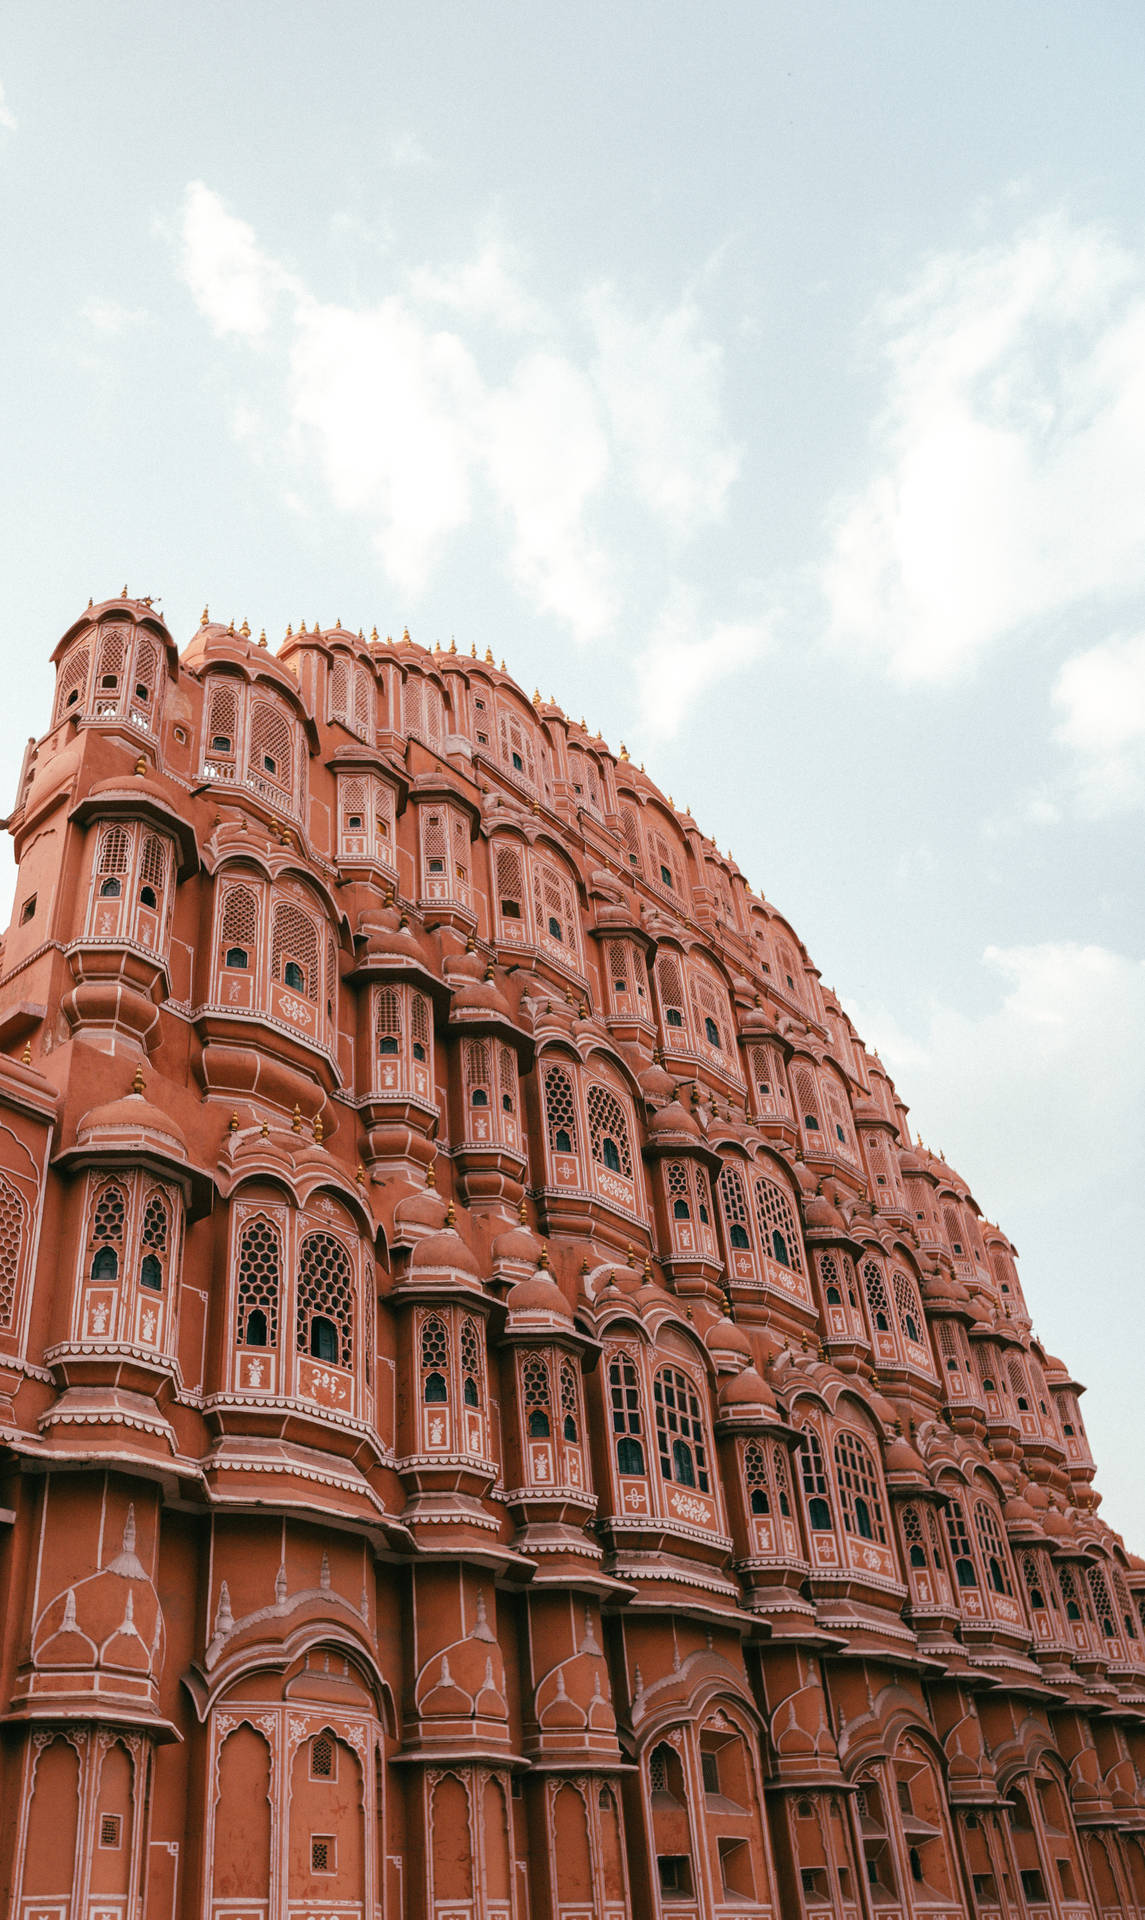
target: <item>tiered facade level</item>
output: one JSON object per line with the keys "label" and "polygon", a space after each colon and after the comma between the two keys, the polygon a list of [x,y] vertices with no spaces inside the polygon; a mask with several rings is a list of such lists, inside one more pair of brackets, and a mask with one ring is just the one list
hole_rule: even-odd
{"label": "tiered facade level", "polygon": [[28,750],[11,825],[20,872],[0,981],[0,1858],[13,1920],[691,1920],[699,1918],[1074,1920],[1145,1913],[1145,1569],[1100,1520],[1075,1380],[1033,1335],[1010,1244],[945,1161],[910,1138],[904,1105],[782,918],[637,767],[484,658],[303,628],[277,651],[207,619],[182,657],[148,601],[93,606],[60,641],[52,725]]}

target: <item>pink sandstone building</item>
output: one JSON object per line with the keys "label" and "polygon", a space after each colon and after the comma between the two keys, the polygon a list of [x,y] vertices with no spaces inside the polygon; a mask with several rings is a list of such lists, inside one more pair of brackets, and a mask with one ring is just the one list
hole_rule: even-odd
{"label": "pink sandstone building", "polygon": [[0,975],[0,1866],[9,1920],[1025,1920],[1145,1916],[1145,1567],[1101,1521],[1075,1379],[1036,1339],[1007,1235],[983,1216],[960,1175],[911,1136],[904,1105],[782,916],[633,763],[483,657],[303,627],[277,650],[206,618],[183,655],[147,600],[92,606],[60,640],[51,724],[28,749],[10,822],[19,874]]}

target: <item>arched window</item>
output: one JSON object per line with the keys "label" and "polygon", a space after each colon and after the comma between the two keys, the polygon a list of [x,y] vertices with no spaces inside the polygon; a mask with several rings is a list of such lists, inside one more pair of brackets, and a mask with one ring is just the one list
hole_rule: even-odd
{"label": "arched window", "polygon": [[554,1064],[546,1068],[543,1081],[547,1134],[551,1153],[575,1154],[577,1150],[577,1124],[575,1099],[571,1077],[564,1067]]}
{"label": "arched window", "polygon": [[797,1273],[803,1272],[799,1232],[791,1205],[786,1196],[775,1183],[765,1178],[760,1178],[755,1181],[756,1213],[765,1249],[773,1260]]}
{"label": "arched window", "polygon": [[629,868],[638,873],[643,873],[643,853],[636,813],[631,807],[621,806],[621,825],[625,851]]}
{"label": "arched window", "polygon": [[728,1241],[731,1248],[738,1251],[749,1251],[751,1247],[748,1207],[743,1179],[738,1167],[730,1163],[725,1163],[719,1176],[718,1189],[728,1234]]}
{"label": "arched window", "polygon": [[613,1434],[615,1439],[618,1471],[623,1475],[641,1475],[645,1473],[639,1382],[636,1368],[631,1359],[624,1355],[616,1355],[609,1365],[609,1383]]}
{"label": "arched window", "polygon": [[425,995],[415,992],[411,998],[411,1049],[413,1060],[419,1063],[428,1062],[432,1031],[429,1003]]}
{"label": "arched window", "polygon": [[861,1275],[873,1326],[879,1332],[891,1332],[890,1303],[883,1274],[874,1259],[862,1262]]}
{"label": "arched window", "polygon": [[1058,1581],[1067,1619],[1072,1623],[1083,1623],[1084,1618],[1079,1591],[1073,1569],[1067,1566],[1058,1566]]}
{"label": "arched window", "polygon": [[502,1111],[511,1114],[516,1113],[518,1086],[515,1055],[507,1045],[500,1048],[499,1071],[500,1100]]}
{"label": "arched window", "polygon": [[531,1439],[550,1437],[552,1429],[552,1395],[548,1363],[542,1355],[533,1353],[526,1357],[522,1371],[522,1382],[527,1436]]}
{"label": "arched window", "polygon": [[309,916],[291,902],[279,900],[274,905],[271,960],[273,977],[316,1004],[320,1001],[320,966],[317,928]]}
{"label": "arched window", "polygon": [[912,1569],[927,1570],[928,1562],[923,1536],[922,1518],[919,1509],[913,1504],[902,1509],[901,1516],[902,1531],[909,1565]]}
{"label": "arched window", "polygon": [[977,1588],[979,1584],[970,1538],[961,1501],[948,1496],[944,1517],[958,1586],[962,1588]]}
{"label": "arched window", "polygon": [[265,1218],[256,1217],[245,1224],[239,1241],[236,1334],[237,1345],[276,1348],[281,1277],[280,1237],[273,1225]]}
{"label": "arched window", "polygon": [[380,988],[377,997],[375,1029],[377,1040],[377,1051],[380,1056],[394,1056],[400,1053],[402,1036],[401,1005],[398,991],[391,987]]}
{"label": "arched window", "polygon": [[986,1571],[988,1583],[992,1590],[1000,1594],[1012,1595],[1012,1587],[1008,1566],[1008,1557],[998,1519],[988,1502],[980,1499],[974,1505],[975,1527],[981,1552],[982,1563]]}
{"label": "arched window", "polygon": [[524,917],[525,886],[523,864],[520,851],[514,846],[503,845],[496,851],[495,872],[498,908],[502,919],[520,923]]}
{"label": "arched window", "polygon": [[809,1426],[802,1429],[801,1466],[803,1488],[806,1502],[809,1528],[814,1532],[833,1532],[833,1520],[829,1501],[826,1469],[821,1442],[815,1430]]}
{"label": "arched window", "polygon": [[268,783],[285,795],[292,795],[293,781],[291,726],[284,713],[269,701],[255,697],[251,704],[250,734],[247,758],[248,769],[258,785]]}
{"label": "arched window", "polygon": [[625,1179],[632,1180],[633,1173],[627,1121],[620,1100],[606,1087],[594,1083],[586,1090],[591,1152],[593,1159],[608,1170],[622,1174]]}
{"label": "arched window", "polygon": [[655,975],[660,1006],[666,1029],[686,1030],[687,1022],[682,968],[679,957],[671,951],[666,951],[657,958],[655,966]]}
{"label": "arched window", "polygon": [[13,1323],[23,1241],[25,1209],[21,1196],[5,1177],[0,1173],[0,1327],[10,1327]]}
{"label": "arched window", "polygon": [[156,1189],[149,1194],[145,1207],[141,1240],[142,1252],[140,1268],[140,1285],[149,1290],[162,1292],[168,1251],[169,1231],[169,1209],[166,1201]]}
{"label": "arched window", "polygon": [[71,650],[60,667],[56,696],[54,724],[67,717],[78,716],[82,712],[84,694],[86,690],[89,662],[89,653],[86,645]]}
{"label": "arched window", "polygon": [[100,836],[96,870],[101,879],[99,894],[101,898],[120,897],[122,879],[129,871],[131,856],[131,839],[127,829],[118,825],[111,825],[103,828]]}
{"label": "arched window", "polygon": [[118,1272],[118,1254],[111,1248],[106,1246],[98,1249],[92,1262],[91,1275],[92,1279],[114,1279]]}
{"label": "arched window", "polygon": [[744,1459],[745,1483],[747,1488],[750,1511],[754,1515],[767,1515],[771,1512],[766,1450],[761,1440],[753,1439],[746,1444]]}
{"label": "arched window", "polygon": [[859,1438],[848,1430],[840,1430],[835,1439],[834,1448],[835,1473],[845,1532],[886,1545],[886,1532],[877,1470],[869,1450]]}
{"label": "arched window", "polygon": [[923,1332],[924,1318],[916,1287],[911,1277],[899,1270],[892,1272],[892,1285],[900,1327],[906,1339],[916,1346],[925,1346],[925,1337]]}
{"label": "arched window", "polygon": [[117,1182],[109,1181],[99,1189],[95,1203],[91,1239],[98,1244],[121,1244],[123,1240],[126,1215],[126,1192]]}
{"label": "arched window", "polygon": [[564,1359],[561,1364],[560,1379],[562,1426],[563,1437],[566,1442],[573,1443],[579,1442],[580,1398],[578,1386],[577,1370],[570,1359]]}
{"label": "arched window", "polygon": [[469,1315],[462,1323],[461,1329],[460,1350],[462,1378],[462,1396],[465,1405],[472,1407],[480,1407],[483,1400],[482,1390],[484,1375],[483,1355],[484,1351],[483,1339],[477,1321]]}
{"label": "arched window", "polygon": [[349,1255],[340,1241],[325,1231],[308,1234],[300,1249],[297,1309],[297,1348],[299,1352],[348,1369],[353,1365],[353,1274]]}
{"label": "arched window", "polygon": [[791,1072],[801,1119],[805,1131],[808,1135],[819,1136],[822,1132],[818,1089],[813,1071],[805,1066],[795,1066]]}
{"label": "arched window", "polygon": [[533,893],[536,934],[542,945],[554,943],[564,949],[561,957],[576,960],[578,952],[577,931],[578,918],[575,892],[565,871],[552,862],[543,860],[535,852],[532,857]]}
{"label": "arched window", "polygon": [[657,1372],[654,1383],[654,1400],[661,1472],[664,1480],[709,1491],[704,1429],[699,1398],[692,1380],[679,1368],[663,1367]]}
{"label": "arched window", "polygon": [[487,1108],[490,1104],[490,1058],[488,1042],[476,1040],[465,1042],[463,1054],[464,1068],[464,1081],[467,1103],[470,1108]]}
{"label": "arched window", "polygon": [[440,1317],[433,1315],[423,1321],[420,1336],[420,1361],[422,1377],[422,1399],[428,1405],[448,1402],[449,1344],[446,1326]]}
{"label": "arched window", "polygon": [[[239,721],[238,688],[226,682],[210,684],[206,705],[206,724],[205,729],[206,756],[209,762],[233,760],[236,751]],[[228,769],[228,777],[233,779],[233,769]],[[210,774],[212,768],[208,765],[206,771]]]}
{"label": "arched window", "polygon": [[1103,1568],[1096,1564],[1090,1564],[1085,1568],[1086,1580],[1089,1588],[1095,1614],[1103,1637],[1107,1640],[1114,1640],[1118,1638],[1117,1620],[1109,1585]]}
{"label": "arched window", "polygon": [[250,957],[256,946],[259,913],[257,896],[249,887],[233,884],[224,892],[220,922],[220,942],[224,966],[228,968],[247,969],[250,964]]}

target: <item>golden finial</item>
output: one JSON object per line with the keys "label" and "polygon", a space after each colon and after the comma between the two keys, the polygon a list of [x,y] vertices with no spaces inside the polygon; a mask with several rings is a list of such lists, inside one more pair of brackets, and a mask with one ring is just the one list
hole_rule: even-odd
{"label": "golden finial", "polygon": [[265,628],[260,630],[258,642],[259,649],[263,649],[267,648],[268,644]]}
{"label": "golden finial", "polygon": [[341,618],[340,614],[336,619],[335,624],[335,631],[342,631],[343,629]]}
{"label": "golden finial", "polygon": [[32,1061],[32,1054],[30,1040],[25,1045],[21,1057],[22,1064],[26,1066],[30,1066]]}
{"label": "golden finial", "polygon": [[621,762],[629,762],[630,756],[626,746],[622,741],[620,748],[620,753],[619,755]]}
{"label": "golden finial", "polygon": [[299,632],[299,636],[303,635],[307,633],[307,627],[304,619],[300,621]]}
{"label": "golden finial", "polygon": [[590,1270],[587,1258],[583,1256],[580,1271],[581,1277],[586,1278],[589,1274]]}
{"label": "golden finial", "polygon": [[643,1266],[643,1277],[645,1282],[651,1283],[653,1278],[650,1257],[646,1254]]}
{"label": "golden finial", "polygon": [[122,590],[121,598],[125,601],[128,597],[128,585],[125,583]]}
{"label": "golden finial", "polygon": [[588,1018],[588,1011],[587,1004],[582,1000],[578,1010],[578,1017],[583,1020]]}
{"label": "golden finial", "polygon": [[494,664],[494,656],[491,649],[487,646],[484,657],[485,662],[488,664]]}
{"label": "golden finial", "polygon": [[449,1227],[453,1227],[455,1223],[456,1215],[454,1204],[451,1199],[447,1207],[445,1218],[445,1224]]}
{"label": "golden finial", "polygon": [[455,637],[451,634],[451,641],[449,651],[451,655],[456,655],[457,651]]}
{"label": "golden finial", "polygon": [[470,954],[476,952],[476,942],[471,930],[467,936],[466,947],[466,952]]}
{"label": "golden finial", "polygon": [[244,617],[240,631],[242,636],[246,638],[250,637],[251,631],[247,619]]}
{"label": "golden finial", "polygon": [[362,626],[358,630],[357,636],[360,641],[364,642],[364,632]]}
{"label": "golden finial", "polygon": [[379,638],[376,624],[373,624],[370,638],[372,644],[379,644]]}
{"label": "golden finial", "polygon": [[201,615],[200,626],[206,626],[209,622],[209,607],[205,604]]}
{"label": "golden finial", "polygon": [[145,756],[140,755],[135,764],[134,773],[137,777],[145,774],[147,770],[147,761]]}
{"label": "golden finial", "polygon": [[239,1129],[240,1124],[238,1112],[233,1109],[228,1124],[228,1131],[235,1134]]}
{"label": "golden finial", "polygon": [[527,1204],[524,1196],[522,1196],[519,1207],[518,1214],[519,1221],[522,1226],[527,1225]]}
{"label": "golden finial", "polygon": [[132,1084],[132,1092],[136,1095],[141,1096],[145,1090],[145,1081],[141,1064],[136,1069]]}
{"label": "golden finial", "polygon": [[302,1115],[300,1106],[297,1102],[292,1117],[292,1132],[300,1135],[302,1127]]}
{"label": "golden finial", "polygon": [[269,1136],[269,1121],[264,1116],[260,1131],[262,1139],[267,1139]]}
{"label": "golden finial", "polygon": [[487,963],[484,977],[486,982],[494,982],[494,966],[491,957]]}
{"label": "golden finial", "polygon": [[404,644],[412,644],[408,627],[406,624],[403,629],[402,639]]}
{"label": "golden finial", "polygon": [[537,1264],[540,1269],[548,1271],[549,1266],[549,1260],[547,1246],[543,1241],[542,1243]]}
{"label": "golden finial", "polygon": [[392,635],[387,634],[385,638],[385,645],[393,645]]}
{"label": "golden finial", "polygon": [[399,917],[399,930],[403,930],[408,929],[410,923],[408,914],[403,907]]}
{"label": "golden finial", "polygon": [[539,688],[535,688],[534,693],[532,697],[534,705],[539,706],[541,703],[541,696]]}
{"label": "golden finial", "polygon": [[475,641],[471,645],[470,658],[477,659],[477,651]]}
{"label": "golden finial", "polygon": [[324,1137],[324,1127],[320,1109],[314,1116],[313,1125],[313,1136],[316,1144],[322,1144]]}
{"label": "golden finial", "polygon": [[500,671],[505,672],[506,670],[505,660],[502,658],[500,665]]}
{"label": "golden finial", "polygon": [[673,798],[671,794],[669,794],[669,806],[674,808],[674,802]]}
{"label": "golden finial", "polygon": [[91,610],[93,607],[93,600],[91,596],[89,596],[88,606],[88,610]]}
{"label": "golden finial", "polygon": [[355,1177],[357,1183],[362,1184],[365,1182],[366,1174],[364,1166],[359,1160],[357,1165]]}
{"label": "golden finial", "polygon": [[432,1190],[436,1188],[436,1179],[435,1168],[431,1163],[426,1170],[426,1186]]}
{"label": "golden finial", "polygon": [[288,622],[285,638],[289,639],[293,638],[293,632],[292,625]]}
{"label": "golden finial", "polygon": [[645,771],[645,765],[643,761],[640,764],[640,770],[643,774]]}
{"label": "golden finial", "polygon": [[635,1251],[633,1243],[629,1242],[626,1247],[626,1256],[627,1264],[631,1267],[635,1265],[634,1255]]}

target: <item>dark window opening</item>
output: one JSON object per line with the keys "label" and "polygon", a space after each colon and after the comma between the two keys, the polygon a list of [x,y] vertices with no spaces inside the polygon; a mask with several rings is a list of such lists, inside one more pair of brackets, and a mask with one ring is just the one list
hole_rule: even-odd
{"label": "dark window opening", "polygon": [[736,1224],[730,1228],[730,1243],[733,1249],[742,1250],[748,1250],[750,1246],[748,1233],[742,1225]]}
{"label": "dark window opening", "polygon": [[430,858],[427,863],[428,871],[433,874],[440,874],[445,872],[445,864],[443,859],[439,858]]}
{"label": "dark window opening", "polygon": [[412,1045],[412,1054],[414,1059],[419,1062],[425,1062],[427,1057],[426,1048],[420,1041],[414,1041]]}
{"label": "dark window opening", "polygon": [[311,1320],[309,1336],[310,1356],[326,1364],[338,1364],[338,1341],[337,1330],[333,1321],[326,1316],[317,1315]]}
{"label": "dark window opening", "polygon": [[683,1017],[681,1012],[675,1008],[668,1008],[666,1014],[666,1025],[676,1028],[682,1028],[683,1024]]}
{"label": "dark window opening", "polygon": [[836,1123],[836,1134],[839,1141],[845,1144],[846,1140],[846,1135],[844,1129],[841,1124]]}
{"label": "dark window opening", "polygon": [[240,947],[231,947],[226,952],[224,964],[228,968],[233,969],[244,970],[249,967],[249,958],[247,950]]}
{"label": "dark window opening", "polygon": [[423,1398],[425,1403],[445,1403],[448,1397],[445,1377],[440,1372],[432,1372],[426,1376],[423,1391]]}
{"label": "dark window opening", "polygon": [[660,869],[661,880],[665,886],[672,887],[673,883],[670,869],[665,865],[661,864]]}
{"label": "dark window opening", "polygon": [[530,1412],[528,1420],[528,1434],[530,1438],[546,1438],[550,1436],[550,1427],[549,1416],[543,1409],[535,1408]]}
{"label": "dark window opening", "polygon": [[116,689],[118,686],[118,676],[113,674],[107,674],[101,677],[100,684],[101,689],[107,690]]}
{"label": "dark window opening", "polygon": [[471,1105],[474,1107],[487,1107],[489,1103],[488,1093],[483,1087],[477,1087],[473,1089],[471,1096]]}
{"label": "dark window opening", "polygon": [[773,1228],[772,1237],[772,1245],[773,1255],[777,1262],[787,1267],[791,1265],[788,1247],[784,1236],[780,1230]]}
{"label": "dark window opening", "polygon": [[97,1251],[92,1264],[91,1279],[114,1279],[118,1272],[118,1256],[112,1248],[102,1247]]}
{"label": "dark window opening", "polygon": [[564,1439],[569,1442],[576,1442],[578,1438],[578,1432],[575,1418],[570,1414],[565,1415],[563,1425],[563,1431]]}
{"label": "dark window opening", "polygon": [[399,1051],[399,1043],[397,1037],[392,1035],[383,1035],[379,1037],[378,1048],[379,1055],[396,1055]]}
{"label": "dark window opening", "polygon": [[119,898],[121,893],[121,885],[118,878],[110,877],[102,882],[99,891],[99,898]]}
{"label": "dark window opening", "polygon": [[513,1105],[512,1096],[508,1093],[502,1094],[502,1107],[504,1111],[512,1113],[513,1109]]}
{"label": "dark window opening", "polygon": [[554,916],[549,916],[548,921],[548,929],[550,936],[559,942],[563,942],[563,934],[560,921]]}
{"label": "dark window opening", "polygon": [[678,1438],[673,1441],[672,1448],[673,1476],[679,1484],[692,1487],[696,1485],[695,1470],[691,1448],[684,1440]]}
{"label": "dark window opening", "polygon": [[305,989],[305,977],[302,967],[294,961],[286,961],[284,968],[283,976],[285,985],[293,989],[301,991]]}
{"label": "dark window opening", "polygon": [[473,1376],[469,1375],[465,1378],[463,1390],[463,1400],[465,1405],[472,1407],[478,1407],[480,1403],[477,1383]]}
{"label": "dark window opening", "polygon": [[618,1149],[614,1141],[610,1137],[605,1137],[602,1142],[602,1160],[606,1169],[619,1173],[621,1169],[621,1163]]}
{"label": "dark window opening", "polygon": [[23,904],[20,916],[20,923],[25,924],[35,916],[37,901],[37,894],[31,894]]}
{"label": "dark window opening", "polygon": [[715,1048],[722,1050],[722,1042],[718,1025],[714,1019],[709,1016],[705,1018],[705,1033],[708,1043]]}
{"label": "dark window opening", "polygon": [[522,757],[518,752],[513,751],[511,756],[512,764],[515,770],[520,771],[524,771],[524,765]]}
{"label": "dark window opening", "polygon": [[681,1198],[677,1198],[673,1205],[673,1216],[675,1219],[686,1220],[690,1219],[690,1212],[687,1201]]}
{"label": "dark window opening", "polygon": [[254,1308],[247,1314],[244,1333],[244,1344],[249,1347],[267,1347],[267,1316],[262,1308]]}
{"label": "dark window opening", "polygon": [[925,1550],[917,1544],[912,1544],[909,1553],[909,1562],[912,1568],[926,1569],[927,1564]]}
{"label": "dark window opening", "polygon": [[502,899],[500,903],[500,909],[503,917],[520,920],[521,916],[520,904],[514,899]]}
{"label": "dark window opening", "polygon": [[819,1496],[810,1499],[808,1507],[808,1515],[810,1528],[814,1531],[832,1531],[832,1522],[830,1510],[827,1501]]}
{"label": "dark window opening", "polygon": [[277,773],[277,763],[274,757],[265,753],[263,756],[263,764],[264,770],[273,775]]}
{"label": "dark window opening", "polygon": [[864,1497],[860,1495],[856,1495],[854,1503],[855,1522],[858,1536],[870,1540],[874,1538],[874,1532],[869,1507]]}
{"label": "dark window opening", "polygon": [[163,1286],[163,1277],[160,1263],[156,1255],[148,1252],[142,1259],[140,1270],[140,1283],[143,1288],[155,1291],[161,1291]]}
{"label": "dark window opening", "polygon": [[662,1893],[688,1895],[691,1891],[691,1865],[688,1855],[658,1855],[657,1859],[660,1887]]}
{"label": "dark window opening", "polygon": [[620,1473],[626,1475],[645,1475],[645,1463],[641,1441],[626,1435],[617,1441],[617,1466]]}
{"label": "dark window opening", "polygon": [[808,1114],[804,1116],[804,1124],[808,1131],[819,1131],[819,1123],[816,1116]]}
{"label": "dark window opening", "polygon": [[955,1565],[957,1584],[962,1588],[972,1588],[978,1585],[977,1576],[972,1562],[964,1556],[956,1560]]}
{"label": "dark window opening", "polygon": [[143,885],[140,890],[140,902],[145,906],[153,909],[157,908],[157,896],[154,888],[149,885]]}
{"label": "dark window opening", "polygon": [[555,1135],[555,1148],[556,1152],[570,1153],[572,1150],[570,1134],[565,1128],[557,1128]]}
{"label": "dark window opening", "polygon": [[219,734],[213,737],[211,741],[211,751],[215,753],[228,754],[232,751],[232,742],[231,737]]}

